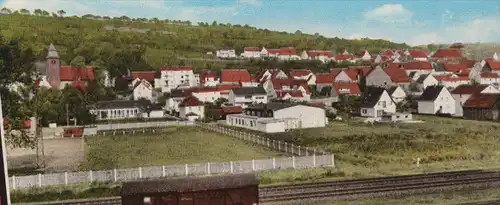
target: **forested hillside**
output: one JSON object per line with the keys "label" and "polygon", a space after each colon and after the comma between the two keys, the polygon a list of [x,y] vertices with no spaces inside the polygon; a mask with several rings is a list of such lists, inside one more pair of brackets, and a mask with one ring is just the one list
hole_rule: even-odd
{"label": "forested hillside", "polygon": [[304,49],[314,49],[335,50],[341,48],[346,48],[351,52],[357,52],[364,48],[372,52],[376,52],[386,48],[400,48],[409,47],[405,44],[398,44],[383,40],[348,40],[336,38],[326,38],[318,34],[314,35],[303,34],[299,31],[292,33],[270,31],[266,29],[258,29],[248,26],[200,22],[195,26],[188,22],[151,19],[131,19],[124,17],[102,20],[89,19],[90,15],[84,17],[68,17],[60,18],[48,15],[44,16],[40,13],[36,15],[23,15],[19,13],[0,16],[0,34],[9,39],[15,39],[20,38],[25,46],[31,47],[35,54],[43,58],[49,43],[55,43],[64,64],[68,64],[79,56],[83,57],[85,64],[105,67],[116,75],[122,74],[129,68],[136,70],[148,70],[165,65],[186,64],[199,68],[225,68],[222,62],[193,61],[179,60],[178,57],[197,58],[203,57],[209,51],[214,51],[218,48],[229,47],[235,48],[237,52],[241,52],[245,46],[263,46],[267,48],[276,48],[286,46],[294,46],[300,51]]}

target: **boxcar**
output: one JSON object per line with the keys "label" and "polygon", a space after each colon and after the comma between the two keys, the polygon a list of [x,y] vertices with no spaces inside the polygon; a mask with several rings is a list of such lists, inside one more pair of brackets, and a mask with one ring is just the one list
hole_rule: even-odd
{"label": "boxcar", "polygon": [[258,186],[259,182],[254,174],[239,174],[235,175],[196,177],[179,177],[166,179],[152,180],[132,181],[124,183],[121,191],[122,205],[253,205],[258,204]]}

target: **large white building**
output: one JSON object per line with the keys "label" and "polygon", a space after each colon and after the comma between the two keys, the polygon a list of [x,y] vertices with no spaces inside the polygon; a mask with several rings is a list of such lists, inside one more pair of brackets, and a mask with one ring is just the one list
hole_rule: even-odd
{"label": "large white building", "polygon": [[193,87],[198,86],[199,78],[195,76],[191,67],[162,67],[160,70],[160,78],[155,79],[155,88],[161,88],[161,92],[170,92],[171,90],[183,87]]}
{"label": "large white building", "polygon": [[152,101],[153,99],[153,89],[152,85],[146,80],[143,79],[136,81],[133,89],[133,98],[134,100],[138,100],[142,98]]}
{"label": "large white building", "polygon": [[234,49],[221,49],[216,51],[216,57],[221,58],[235,58],[237,57],[236,52]]}
{"label": "large white building", "polygon": [[240,127],[263,132],[270,133],[284,132],[291,129],[311,128],[318,127],[326,127],[327,121],[325,110],[321,108],[297,104],[273,103],[267,104],[259,104],[248,107],[243,114],[231,114],[226,116],[226,124],[232,126]]}

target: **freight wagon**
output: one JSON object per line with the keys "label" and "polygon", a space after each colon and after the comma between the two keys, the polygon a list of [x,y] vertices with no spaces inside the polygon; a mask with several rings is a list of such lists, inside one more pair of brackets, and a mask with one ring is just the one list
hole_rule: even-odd
{"label": "freight wagon", "polygon": [[193,177],[179,177],[166,179],[154,180],[131,181],[124,183],[121,191],[122,205],[254,205],[258,204],[258,180],[254,174],[235,174],[237,175],[217,176]]}

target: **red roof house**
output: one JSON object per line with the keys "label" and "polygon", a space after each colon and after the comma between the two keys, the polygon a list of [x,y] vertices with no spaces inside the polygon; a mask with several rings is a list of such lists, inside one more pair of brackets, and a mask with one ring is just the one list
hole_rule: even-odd
{"label": "red roof house", "polygon": [[411,50],[409,52],[411,57],[415,59],[416,58],[427,58],[428,56],[426,52],[422,50],[416,49]]}
{"label": "red roof house", "polygon": [[338,95],[342,94],[347,95],[352,95],[359,96],[361,93],[359,86],[357,83],[347,82],[334,82],[332,88],[334,89]]}
{"label": "red roof house", "polygon": [[157,78],[157,72],[155,71],[132,71],[130,77],[124,77],[129,80],[142,79],[146,80],[150,82],[154,82],[155,78]]}
{"label": "red roof house", "polygon": [[320,73],[316,75],[316,84],[332,84],[334,80],[334,77],[330,74],[332,73]]}
{"label": "red roof house", "polygon": [[385,69],[384,70],[394,83],[410,83],[411,81],[408,75],[405,70],[400,68],[394,67],[389,67]]}
{"label": "red roof house", "polygon": [[488,58],[489,59],[485,59],[486,64],[484,65],[491,69],[491,71],[500,71],[500,61],[495,61],[494,59]]}
{"label": "red roof house", "polygon": [[242,69],[223,69],[221,73],[221,83],[232,83],[247,82],[251,82],[252,80],[252,78],[248,70]]}
{"label": "red roof house", "polygon": [[199,106],[203,106],[203,103],[197,98],[192,95],[190,95],[184,99],[179,105],[179,107],[188,107]]}
{"label": "red roof house", "polygon": [[259,52],[260,50],[260,48],[258,47],[246,47],[245,46],[244,51],[249,52]]}
{"label": "red roof house", "polygon": [[444,69],[448,72],[456,73],[461,71],[467,69],[466,64],[460,63],[444,63],[443,66]]}
{"label": "red roof house", "polygon": [[437,50],[431,57],[435,59],[458,59],[463,57],[463,55],[460,49],[448,48],[441,48]]}
{"label": "red roof house", "polygon": [[92,67],[80,68],[74,68],[70,66],[61,66],[60,69],[60,80],[63,81],[74,81],[79,79],[83,81],[90,81],[95,80],[94,73],[94,71]]}
{"label": "red roof house", "polygon": [[296,49],[293,47],[283,47],[279,49],[279,55],[281,56],[292,55],[296,55]]}

